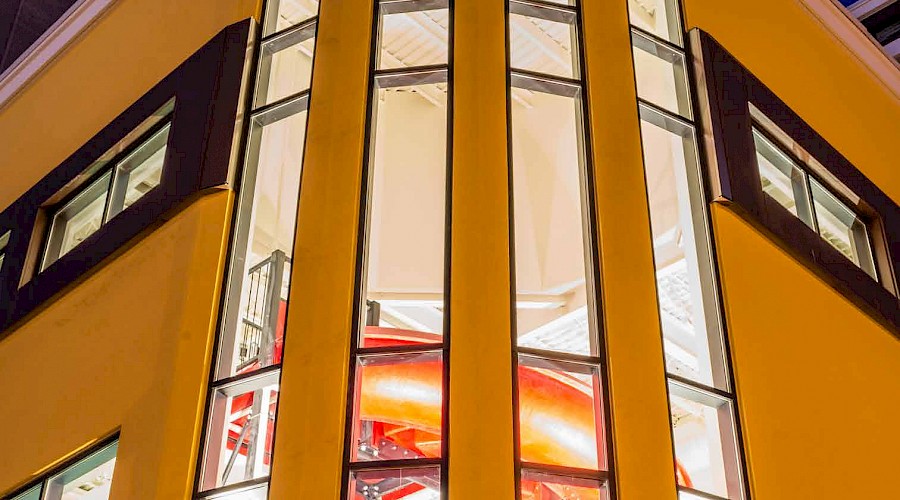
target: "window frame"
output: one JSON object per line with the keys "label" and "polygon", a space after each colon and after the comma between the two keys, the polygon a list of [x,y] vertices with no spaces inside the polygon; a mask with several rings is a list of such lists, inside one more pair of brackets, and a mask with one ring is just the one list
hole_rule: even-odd
{"label": "window frame", "polygon": [[[233,177],[233,150],[240,140],[241,108],[247,52],[253,21],[248,19],[226,27],[32,187],[0,213],[0,235],[12,230],[0,276],[0,303],[9,304],[0,311],[0,340],[9,334],[11,326],[26,318],[30,313],[99,266],[136,238],[188,206],[189,202],[206,193],[229,188]],[[132,205],[107,221],[85,240],[41,270],[42,256],[54,209],[61,207],[98,178],[118,166],[120,148],[126,155],[144,143],[166,120],[154,115],[174,98],[169,134],[160,183]],[[106,154],[115,154],[107,163]]]}
{"label": "window frame", "polygon": [[[878,321],[900,336],[900,309],[898,305],[897,279],[900,274],[900,207],[724,48],[709,34],[699,29],[690,31],[690,43],[697,67],[700,91],[699,102],[706,139],[705,150],[710,167],[708,173],[714,202],[731,207],[746,220],[772,238],[777,244]],[[818,232],[762,190],[752,131],[755,127],[779,138],[771,142],[790,155],[796,146],[809,154],[811,160],[796,162],[798,166],[840,200],[866,224],[878,281],[820,236]]]}
{"label": "window frame", "polygon": [[41,471],[38,477],[33,478],[26,483],[11,491],[2,497],[4,499],[15,499],[19,496],[29,492],[34,488],[39,487],[40,497],[43,500],[45,497],[48,482],[78,463],[95,455],[114,444],[118,445],[120,441],[120,431],[116,431],[100,439],[82,451],[78,452],[63,460],[58,464]]}

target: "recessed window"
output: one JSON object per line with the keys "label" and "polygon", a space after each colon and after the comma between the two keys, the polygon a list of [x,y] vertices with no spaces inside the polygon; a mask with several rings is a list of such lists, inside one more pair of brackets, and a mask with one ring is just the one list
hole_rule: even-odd
{"label": "recessed window", "polygon": [[6,248],[8,245],[11,235],[11,231],[8,231],[0,236],[0,272],[3,268],[3,263],[5,258],[6,252]]}
{"label": "recessed window", "polygon": [[761,130],[754,128],[753,135],[762,190],[792,214],[800,219],[816,232],[827,242],[873,278],[877,280],[877,276],[868,227],[864,219],[852,209],[835,194],[814,178],[790,155],[766,136]]}
{"label": "recessed window", "polygon": [[55,470],[27,489],[12,497],[11,500],[105,500],[109,499],[115,466],[118,447],[118,440],[106,444],[80,459],[60,469]]}
{"label": "recessed window", "polygon": [[94,179],[68,197],[53,210],[49,218],[50,224],[41,265],[42,271],[96,232],[103,225],[160,184],[170,126],[166,121],[160,126],[156,126],[134,147],[127,150],[124,154],[113,157],[111,161],[101,158],[90,168],[98,170]]}

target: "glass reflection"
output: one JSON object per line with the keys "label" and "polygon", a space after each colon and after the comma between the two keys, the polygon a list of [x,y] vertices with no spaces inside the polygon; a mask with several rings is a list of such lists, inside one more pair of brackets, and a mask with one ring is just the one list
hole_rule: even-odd
{"label": "glass reflection", "polygon": [[519,355],[518,386],[520,453],[523,462],[598,470],[606,467],[605,444],[603,433],[600,380],[597,367],[569,362],[554,361],[530,356]]}
{"label": "glass reflection", "polygon": [[417,468],[378,470],[352,471],[350,479],[349,500],[439,500],[441,487],[440,472],[439,467],[428,467],[426,468]]}
{"label": "glass reflection", "polygon": [[554,475],[533,471],[523,470],[521,481],[521,500],[608,500],[608,493],[601,481],[597,480]]}
{"label": "glass reflection", "polygon": [[278,32],[317,16],[319,5],[318,0],[267,0],[263,33],[263,37]]}
{"label": "glass reflection", "polygon": [[638,96],[643,99],[667,110],[691,119],[692,113],[688,87],[684,56],[680,53],[669,48],[633,30],[632,35],[633,53]]}
{"label": "glass reflection", "polygon": [[374,138],[370,161],[365,279],[361,342],[363,347],[379,347],[441,342],[444,326],[444,297],[447,155],[447,93],[446,70],[416,74],[377,78],[373,124]]}
{"label": "glass reflection", "polygon": [[263,375],[249,378],[236,383],[216,388],[212,396],[200,490],[207,490],[269,475],[271,464],[273,431],[279,393],[278,372],[270,372]]}
{"label": "glass reflection", "polygon": [[877,279],[867,228],[864,222],[848,207],[819,183],[815,179],[811,179],[811,189],[819,232],[822,238],[862,269],[874,279]]}
{"label": "glass reflection", "polygon": [[354,446],[352,460],[357,461],[388,460],[441,457],[443,389],[443,364],[440,352],[364,356],[359,359],[356,370],[354,405]]}
{"label": "glass reflection", "polygon": [[263,43],[260,54],[255,102],[255,107],[260,107],[306,90],[310,89],[315,42],[316,24],[313,22],[296,28]]}
{"label": "glass reflection", "polygon": [[528,87],[524,85],[512,87],[512,156],[515,240],[516,317],[519,346],[561,352],[589,355],[597,353],[596,336],[593,330],[593,301],[588,300],[591,285],[586,279],[590,266],[584,232],[586,207],[583,180],[580,98],[577,89],[572,89],[573,95],[558,95]]}
{"label": "glass reflection", "polygon": [[660,313],[668,372],[708,385],[724,389],[728,387],[715,291],[707,285],[715,282],[711,265],[705,210],[693,129],[688,125],[665,116],[645,106],[641,106],[641,125],[646,179],[652,231]]}
{"label": "glass reflection", "polygon": [[114,442],[47,480],[43,500],[105,500],[109,498],[115,465],[118,446],[118,442]]}
{"label": "glass reflection", "polygon": [[510,48],[510,68],[574,79],[578,78],[580,73],[578,63],[576,59],[577,39],[574,14],[559,10],[533,7],[511,1],[509,18]]}
{"label": "glass reflection", "polygon": [[754,128],[753,136],[756,152],[756,157],[763,191],[791,213],[805,222],[811,228],[815,228],[810,208],[806,174],[791,159],[760,132]]}
{"label": "glass reflection", "polygon": [[676,459],[676,475],[679,485],[719,496],[725,498],[741,498],[740,478],[734,429],[734,422],[731,404],[728,400],[692,389],[680,384],[670,383],[670,403]]}
{"label": "glass reflection", "polygon": [[629,20],[632,25],[662,38],[680,46],[682,41],[681,30],[679,18],[678,0],[628,0]]}
{"label": "glass reflection", "polygon": [[77,246],[100,228],[103,222],[104,211],[110,184],[111,172],[107,172],[68,202],[53,216],[48,240],[43,260],[42,270]]}
{"label": "glass reflection", "polygon": [[127,208],[155,187],[160,184],[164,162],[167,142],[170,128],[170,124],[166,124],[162,129],[155,133],[137,149],[118,164],[115,171],[112,193],[106,219],[108,220]]}
{"label": "glass reflection", "polygon": [[223,330],[218,360],[217,379],[248,373],[267,366],[280,363],[283,346],[288,292],[300,181],[307,111],[305,99],[298,99],[279,106],[253,118],[249,139],[246,165],[243,173],[241,197],[235,232],[235,247],[232,259]]}
{"label": "glass reflection", "polygon": [[436,8],[435,2],[426,2],[430,8],[426,10],[419,10],[418,2],[384,2],[381,8],[379,49],[378,54],[377,69],[386,69],[444,64],[448,63],[448,50],[449,10],[444,2],[443,8]]}

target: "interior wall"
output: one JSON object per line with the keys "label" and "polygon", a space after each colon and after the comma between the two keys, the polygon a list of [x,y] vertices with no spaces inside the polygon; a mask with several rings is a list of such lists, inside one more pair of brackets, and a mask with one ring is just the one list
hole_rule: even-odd
{"label": "interior wall", "polygon": [[[900,359],[900,342],[895,333],[887,331],[728,209],[715,204],[713,213],[738,395],[754,497],[769,500],[805,498],[829,499],[856,498],[894,498],[898,488],[889,478],[896,474],[896,451],[900,446],[900,431],[895,420],[900,408],[900,378],[896,377]],[[834,480],[840,476],[841,487]]]}
{"label": "interior wall", "polygon": [[[232,194],[224,192],[202,197],[96,271],[82,283],[49,304],[0,343],[0,374],[6,396],[0,404],[9,430],[4,441],[16,457],[0,466],[0,493],[28,481],[32,474],[121,427],[121,443],[112,490],[112,498],[187,498],[190,493],[208,369],[209,345],[215,317]],[[121,0],[0,111],[0,208],[9,205],[225,26],[256,14],[258,0]]]}

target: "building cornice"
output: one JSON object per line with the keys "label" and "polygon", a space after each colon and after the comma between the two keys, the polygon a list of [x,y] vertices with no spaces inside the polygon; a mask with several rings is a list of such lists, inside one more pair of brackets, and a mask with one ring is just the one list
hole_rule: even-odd
{"label": "building cornice", "polygon": [[59,56],[84,32],[104,15],[116,0],[80,0],[71,7],[46,31],[6,70],[0,74],[0,111],[8,104],[55,59]]}
{"label": "building cornice", "polygon": [[838,41],[846,47],[896,98],[900,99],[900,64],[886,53],[880,45],[851,14],[834,0],[798,0],[812,15],[816,19],[834,35]]}

